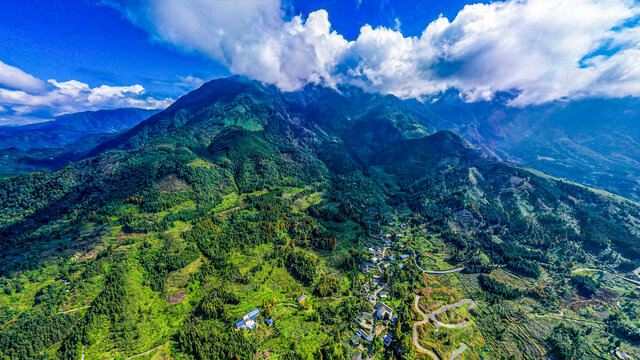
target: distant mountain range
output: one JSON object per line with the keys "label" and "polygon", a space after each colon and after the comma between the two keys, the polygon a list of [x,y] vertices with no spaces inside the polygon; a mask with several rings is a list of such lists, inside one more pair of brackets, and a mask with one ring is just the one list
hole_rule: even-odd
{"label": "distant mountain range", "polygon": [[114,134],[131,128],[159,111],[133,108],[123,108],[121,109],[91,111],[62,115],[51,121],[21,126],[0,126],[0,175],[11,175],[46,170],[56,170],[72,161],[80,158],[90,150]]}
{"label": "distant mountain range", "polygon": [[[536,106],[514,107],[506,105],[513,96],[503,93],[491,101],[464,103],[456,91],[450,91],[438,98],[423,102],[367,93],[357,88],[344,86],[337,91],[319,86],[308,86],[302,90],[285,94],[289,102],[314,100],[316,104],[313,115],[320,123],[327,122],[333,127],[344,127],[357,111],[366,108],[370,110],[358,120],[361,128],[375,126],[378,115],[389,117],[402,124],[407,117],[416,121],[402,131],[417,131],[416,137],[440,130],[453,130],[488,154],[502,160],[518,164],[636,200],[640,200],[640,100],[634,98],[616,99],[587,99],[575,101],[558,101]],[[153,110],[129,109],[107,110],[66,115],[49,122],[18,127],[0,127],[0,163],[6,164],[4,173],[17,173],[48,169],[56,169],[87,154],[93,155],[112,146],[133,146],[158,133],[168,132],[182,125],[180,121],[167,123],[167,114],[178,119],[184,116],[185,109],[194,109],[206,102],[212,93],[220,94],[219,81],[205,84],[201,90],[182,98],[151,122],[142,124],[131,132],[109,136],[130,129],[159,111]],[[194,130],[197,136],[208,136],[212,130],[209,126]],[[236,92],[234,85],[228,85],[225,94]],[[384,103],[389,105],[384,114],[378,114]],[[392,132],[381,136],[398,136]],[[53,148],[57,150],[41,151]]]}
{"label": "distant mountain range", "polygon": [[124,108],[120,109],[91,111],[62,115],[51,121],[21,126],[0,126],[0,149],[15,148],[21,150],[52,148],[60,148],[72,143],[88,135],[116,133],[121,131],[130,129],[141,121],[157,113],[160,110],[149,110],[133,108]]}
{"label": "distant mountain range", "polygon": [[417,107],[431,114],[427,125],[440,129],[448,129],[458,132],[468,140],[501,159],[518,163],[554,175],[634,199],[640,201],[640,100],[635,98],[613,99],[586,99],[575,101],[558,101],[536,106],[518,107],[507,106],[508,96],[500,96],[493,101],[465,103],[453,92],[432,103],[421,104]]}
{"label": "distant mountain range", "polygon": [[[401,359],[418,359],[417,349],[428,346],[443,359],[462,348],[466,359],[556,359],[570,353],[576,359],[613,359],[613,343],[637,357],[640,308],[631,278],[640,265],[640,204],[623,198],[498,159],[525,154],[527,142],[539,154],[581,164],[579,151],[573,154],[554,145],[564,132],[551,136],[523,133],[525,110],[503,107],[504,116],[487,126],[498,106],[490,103],[464,104],[453,98],[427,103],[368,93],[355,88],[330,89],[313,85],[289,94],[255,81],[234,77],[212,81],[178,99],[173,105],[123,132],[96,139],[101,145],[73,156],[81,158],[58,171],[0,178],[0,277],[4,289],[0,297],[0,358],[19,359],[45,357],[66,359],[134,357],[155,348],[168,358],[219,359],[252,359],[258,354],[275,354],[284,359],[348,359],[366,352]],[[421,295],[437,308],[468,297],[478,308],[441,321],[464,321],[464,329],[437,329],[428,323],[416,331]],[[372,323],[393,339],[383,345],[380,338],[367,348],[352,340],[358,316],[374,313],[370,298],[390,306],[397,318]],[[265,321],[254,331],[235,331],[233,323],[257,307]],[[612,133],[611,127],[581,121],[576,114],[576,124],[556,124],[552,118],[539,117],[556,130],[584,126]],[[606,145],[572,134],[571,141],[605,153]],[[425,276],[418,264],[432,270],[463,269],[452,276]],[[469,137],[477,126],[475,145],[447,127],[454,128]],[[597,268],[603,277],[571,274]],[[303,293],[308,303],[292,303]]]}

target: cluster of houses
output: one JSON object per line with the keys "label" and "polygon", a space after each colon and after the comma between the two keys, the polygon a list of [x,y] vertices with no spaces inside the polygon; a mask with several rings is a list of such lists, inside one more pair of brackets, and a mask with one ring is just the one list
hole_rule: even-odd
{"label": "cluster of houses", "polygon": [[[240,320],[236,321],[234,328],[236,331],[241,330],[252,330],[259,325],[256,319],[260,313],[260,309],[256,308],[243,316]],[[296,301],[300,304],[304,303],[307,297],[304,293],[298,297]],[[264,321],[267,326],[273,325],[274,321],[269,318],[265,318]]]}
{"label": "cluster of houses", "polygon": [[[256,319],[260,313],[260,309],[256,308],[243,316],[240,320],[236,321],[235,325],[234,327],[236,331],[243,330],[252,330],[258,326],[258,322]],[[268,318],[265,318],[265,325],[270,326],[274,323],[272,319]]]}
{"label": "cluster of houses", "polygon": [[[364,345],[373,340],[374,335],[381,336],[385,346],[390,346],[393,338],[387,327],[394,324],[398,321],[398,317],[394,310],[386,301],[390,296],[389,292],[385,290],[386,284],[384,273],[393,276],[394,272],[403,268],[411,256],[403,251],[405,247],[401,239],[407,235],[405,224],[396,224],[392,222],[388,225],[400,231],[394,231],[395,237],[389,233],[371,234],[372,241],[365,244],[371,259],[360,264],[359,269],[366,274],[371,274],[370,279],[361,286],[367,300],[373,304],[373,311],[369,313],[362,313],[355,321],[354,335],[349,343],[361,351],[366,351]],[[359,351],[354,358],[362,355]]]}
{"label": "cluster of houses", "polygon": [[[358,349],[352,360],[361,360],[368,344],[373,340],[374,336],[384,334],[382,338],[385,346],[390,346],[393,337],[386,327],[394,324],[398,321],[398,317],[393,308],[383,301],[390,296],[389,292],[384,290],[387,286],[384,276],[385,270],[389,276],[393,276],[393,270],[403,268],[410,255],[402,252],[404,245],[400,241],[394,244],[394,240],[406,236],[406,224],[396,224],[392,222],[388,224],[395,228],[399,225],[401,231],[395,231],[395,238],[389,233],[383,233],[371,235],[375,244],[369,242],[365,244],[371,256],[370,261],[366,261],[360,264],[360,270],[366,274],[371,273],[370,281],[362,284],[362,290],[367,300],[373,304],[373,312],[363,312],[355,321],[354,335],[350,339],[350,344]],[[251,330],[257,327],[260,310],[256,308],[245,315],[235,323],[235,330]],[[307,298],[306,294],[302,294],[295,300],[300,304],[304,304]],[[265,318],[264,321],[267,326],[273,325],[273,319]]]}
{"label": "cluster of houses", "polygon": [[[379,246],[372,246],[367,249],[371,256],[371,261],[366,261],[360,264],[360,271],[367,273],[378,270],[378,268],[382,269],[386,269],[390,267],[395,267],[394,262],[399,261],[403,261],[409,258],[411,256],[408,254],[394,255],[390,250],[388,254],[385,254],[384,248]],[[397,264],[398,269],[402,269],[404,265],[403,263]],[[393,273],[393,270],[390,270],[391,274]],[[399,246],[403,246],[400,243]]]}
{"label": "cluster of houses", "polygon": [[[356,327],[355,334],[350,341],[351,345],[364,351],[364,346],[360,346],[366,344],[371,341],[372,341],[378,327],[381,324],[386,327],[397,322],[398,318],[394,313],[393,309],[388,305],[381,301],[377,301],[373,307],[373,312],[371,313],[363,312],[355,321]],[[383,338],[383,342],[386,347],[390,345],[392,338],[391,334],[388,331]]]}

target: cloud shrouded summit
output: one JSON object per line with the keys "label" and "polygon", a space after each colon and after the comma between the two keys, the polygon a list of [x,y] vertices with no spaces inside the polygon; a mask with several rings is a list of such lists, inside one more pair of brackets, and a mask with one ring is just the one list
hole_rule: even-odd
{"label": "cloud shrouded summit", "polygon": [[539,103],[562,98],[640,96],[640,5],[632,0],[515,0],[465,6],[452,21],[442,16],[428,24],[420,36],[404,36],[400,31],[382,27],[363,26],[356,40],[347,40],[332,28],[327,11],[319,10],[287,20],[280,2],[275,0],[214,2],[202,0],[187,0],[178,2],[167,0],[108,1],[131,21],[149,32],[154,39],[166,42],[184,50],[202,53],[227,67],[232,72],[275,84],[285,90],[294,90],[310,82],[327,84],[350,83],[372,91],[395,94],[401,97],[417,97],[436,94],[449,88],[458,88],[469,101],[489,98],[497,91],[518,91],[519,95],[514,101],[515,105]]}

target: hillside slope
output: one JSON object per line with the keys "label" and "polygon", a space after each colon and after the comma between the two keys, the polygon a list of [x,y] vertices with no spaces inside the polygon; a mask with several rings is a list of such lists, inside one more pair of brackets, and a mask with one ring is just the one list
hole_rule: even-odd
{"label": "hillside slope", "polygon": [[470,141],[502,159],[514,162],[560,177],[615,193],[636,200],[640,198],[640,101],[634,98],[614,99],[588,99],[572,101],[558,101],[540,105],[521,107],[511,107],[506,105],[509,99],[508,95],[498,96],[495,100],[472,103],[463,103],[456,94],[445,94],[440,100],[418,107],[431,115],[428,125],[440,129],[448,129],[458,132]]}
{"label": "hillside slope", "polygon": [[39,171],[53,171],[58,170],[72,161],[80,159],[96,146],[116,134],[131,128],[159,111],[133,108],[83,112],[59,116],[55,120],[47,122],[14,127],[0,127],[0,176],[9,176]]}
{"label": "hillside slope", "polygon": [[128,129],[136,125],[141,121],[160,111],[131,108],[121,109],[92,111],[62,115],[51,121],[21,126],[9,127],[0,127],[0,150],[12,148],[23,150],[51,148],[60,148],[72,143],[88,135],[115,133]]}
{"label": "hillside slope", "polygon": [[[634,285],[615,277],[571,275],[572,268],[591,267],[629,276],[640,263],[640,206],[632,201],[498,161],[451,131],[436,132],[420,123],[426,119],[396,98],[355,92],[351,101],[333,90],[310,87],[300,93],[282,93],[272,87],[238,78],[217,79],[177,100],[171,107],[97,147],[92,156],[50,174],[38,173],[0,180],[0,278],[5,290],[0,297],[0,355],[13,359],[40,357],[70,359],[125,358],[150,351],[159,357],[180,359],[263,358],[276,354],[285,359],[348,359],[361,352],[377,359],[416,359],[425,346],[443,359],[459,350],[467,359],[554,358],[569,353],[580,359],[612,358],[615,341],[628,352],[637,356],[638,307]],[[411,334],[420,312],[410,310],[422,306],[424,314],[469,298],[479,306],[440,314],[438,322],[462,325],[437,330],[428,322]],[[394,314],[374,322],[374,339],[352,338],[375,313],[373,306],[379,301],[387,304]],[[257,329],[234,331],[234,324],[258,307]],[[462,273],[435,276],[419,269],[443,269],[464,268]]]}

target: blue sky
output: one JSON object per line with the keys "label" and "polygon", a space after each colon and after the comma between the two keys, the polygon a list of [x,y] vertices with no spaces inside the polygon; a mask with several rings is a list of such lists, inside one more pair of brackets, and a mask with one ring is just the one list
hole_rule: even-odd
{"label": "blue sky", "polygon": [[[0,28],[6,29],[0,33],[0,60],[10,65],[15,66],[41,79],[53,78],[62,81],[74,79],[93,86],[106,85],[114,86],[140,84],[151,93],[166,97],[175,97],[183,94],[186,88],[174,85],[190,75],[204,80],[231,75],[225,67],[201,54],[196,54],[171,45],[150,40],[150,35],[124,18],[120,12],[97,1],[83,0],[44,0],[14,1],[4,0],[0,13]],[[408,7],[409,2],[369,1],[365,0],[358,6],[357,1],[329,0],[325,1],[300,1],[292,3],[291,14],[306,14],[319,9],[327,9],[334,28],[351,40],[356,38],[362,25],[368,24],[394,27],[396,18],[405,22],[401,27],[410,34],[417,35],[441,13],[455,15],[464,5],[465,1],[423,1],[414,8]]]}
{"label": "blue sky", "polygon": [[50,1],[46,0],[27,1],[5,1],[0,12],[0,27],[5,30],[0,32],[0,60],[17,67],[41,79],[56,79],[62,81],[75,79],[93,86],[141,84],[150,91],[170,96],[179,95],[184,91],[168,84],[179,82],[181,77],[194,76],[205,78],[228,74],[224,67],[201,55],[188,54],[165,44],[150,41],[148,34],[125,19],[118,11],[91,1],[77,0]]}
{"label": "blue sky", "polygon": [[515,90],[520,94],[513,102],[517,106],[589,96],[616,97],[640,95],[640,71],[636,60],[640,54],[639,4],[633,0],[566,0],[560,5],[552,0],[538,0],[491,2],[444,1],[338,0],[309,1],[249,0],[241,1],[171,0],[47,0],[17,1],[3,0],[0,15],[0,116],[0,125],[47,120],[61,113],[125,106],[162,107],[203,81],[232,74],[238,74],[276,85],[289,92],[311,82],[333,86],[339,83],[348,83],[372,91],[418,98],[434,96],[450,88],[457,88],[468,101],[490,99],[495,92]]}

